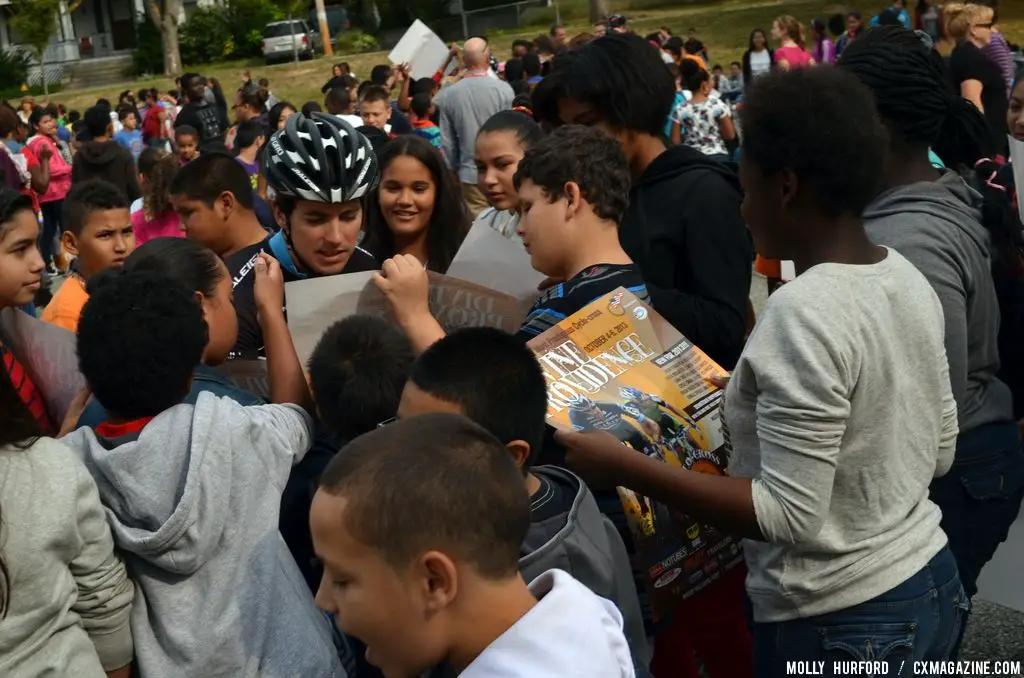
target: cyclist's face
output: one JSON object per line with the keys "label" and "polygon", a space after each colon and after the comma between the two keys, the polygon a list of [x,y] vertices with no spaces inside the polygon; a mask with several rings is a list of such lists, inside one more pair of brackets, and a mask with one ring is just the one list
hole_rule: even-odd
{"label": "cyclist's face", "polygon": [[292,246],[299,258],[318,276],[335,275],[343,271],[356,247],[363,222],[362,204],[359,199],[339,204],[331,204],[298,200],[289,220],[275,204],[275,214],[281,227],[289,229]]}

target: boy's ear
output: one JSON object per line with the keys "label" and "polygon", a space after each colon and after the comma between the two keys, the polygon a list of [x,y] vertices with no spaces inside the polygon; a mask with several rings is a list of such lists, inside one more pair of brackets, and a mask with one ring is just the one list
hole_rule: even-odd
{"label": "boy's ear", "polygon": [[520,440],[514,440],[505,445],[517,467],[520,471],[524,471],[525,467],[530,455],[530,446],[526,441]]}
{"label": "boy's ear", "polygon": [[77,257],[79,253],[76,236],[69,230],[63,233],[61,237],[61,243],[64,249],[67,253]]}
{"label": "boy's ear", "polygon": [[229,191],[224,191],[218,196],[217,205],[219,208],[220,215],[223,219],[227,219],[235,209],[236,202],[235,196]]}
{"label": "boy's ear", "polygon": [[572,181],[570,181],[565,184],[563,191],[565,195],[567,203],[567,218],[576,216],[582,208],[583,197],[578,184]]}
{"label": "boy's ear", "polygon": [[287,229],[288,223],[287,217],[278,205],[276,201],[272,201],[271,205],[273,214],[276,222],[281,229]]}
{"label": "boy's ear", "polygon": [[424,606],[428,613],[436,614],[448,608],[458,594],[458,573],[455,563],[444,553],[437,551],[428,551],[422,555],[412,568],[413,576],[421,578],[419,586],[424,599]]}

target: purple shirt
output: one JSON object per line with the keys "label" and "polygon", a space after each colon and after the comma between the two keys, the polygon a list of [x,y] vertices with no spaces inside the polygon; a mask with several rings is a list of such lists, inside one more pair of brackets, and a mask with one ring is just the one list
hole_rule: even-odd
{"label": "purple shirt", "polygon": [[1013,81],[1014,75],[1014,61],[1008,45],[1004,36],[999,32],[992,32],[990,41],[982,50],[983,54],[999,68],[1006,82],[1007,90],[1007,96],[1009,96]]}

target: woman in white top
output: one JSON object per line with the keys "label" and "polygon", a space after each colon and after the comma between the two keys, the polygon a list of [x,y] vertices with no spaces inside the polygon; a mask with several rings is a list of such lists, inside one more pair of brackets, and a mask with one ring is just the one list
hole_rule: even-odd
{"label": "woman in white top", "polygon": [[766,74],[771,71],[775,64],[774,54],[768,44],[767,34],[763,29],[757,28],[750,33],[748,50],[743,54],[742,61],[743,78],[745,83],[750,84],[755,78]]}
{"label": "woman in white top", "polygon": [[540,126],[524,112],[509,110],[500,112],[490,117],[479,130],[475,143],[475,160],[478,173],[478,187],[491,206],[481,212],[473,224],[484,223],[507,238],[521,243],[521,238],[517,232],[519,220],[518,203],[518,191],[513,179],[519,163],[528,148],[543,135]]}
{"label": "woman in white top", "polygon": [[73,676],[77,678],[129,677],[133,652],[129,619],[134,593],[133,585],[114,550],[112,538],[94,481],[80,459],[59,441],[41,437],[36,420],[22,401],[4,368],[0,364],[0,676]]}
{"label": "woman in white top", "polygon": [[968,605],[928,485],[951,468],[957,432],[957,415],[944,348],[944,326],[939,300],[926,279],[899,253],[871,243],[860,215],[875,195],[888,138],[868,91],[852,74],[833,68],[779,72],[754,81],[743,108],[744,138],[739,175],[745,191],[743,214],[761,255],[794,261],[798,277],[773,294],[753,331],[726,389],[723,417],[729,429],[731,478],[690,472],[646,456],[598,434],[558,434],[567,447],[566,464],[583,475],[608,479],[742,537],[748,568],[747,589],[753,604],[756,675],[760,678],[784,677],[789,661],[822,662],[831,676],[835,660],[882,661],[876,675],[896,675],[913,662],[948,660]]}

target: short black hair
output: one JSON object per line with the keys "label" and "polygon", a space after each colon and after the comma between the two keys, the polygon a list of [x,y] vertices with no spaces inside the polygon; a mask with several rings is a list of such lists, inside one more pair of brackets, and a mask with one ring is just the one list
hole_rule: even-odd
{"label": "short black hair", "polygon": [[239,100],[242,106],[248,107],[254,110],[263,112],[265,100],[262,93],[259,89],[241,89],[239,92]]}
{"label": "short black hair", "polygon": [[301,107],[301,113],[309,118],[314,112],[322,112],[322,108],[318,102],[314,101],[308,101]]}
{"label": "short black hair", "polygon": [[528,148],[518,166],[514,179],[517,189],[526,178],[542,189],[550,201],[563,197],[565,184],[571,181],[579,186],[581,194],[600,218],[619,223],[626,211],[629,200],[630,174],[629,165],[619,142],[612,137],[596,129],[577,125],[569,125],[558,128]]}
{"label": "short black hair", "polygon": [[263,125],[258,120],[254,119],[245,122],[238,125],[235,140],[235,148],[240,150],[252,147],[264,133]]}
{"label": "short black hair", "polygon": [[603,121],[614,129],[631,131],[661,138],[675,98],[676,87],[672,77],[665,68],[658,49],[636,35],[614,33],[565,52],[554,59],[549,73],[534,91],[534,111],[540,120],[556,125],[560,124],[558,100],[571,99],[591,107],[594,122]]}
{"label": "short black hair", "polygon": [[81,115],[78,110],[72,109],[67,115],[67,122],[71,123],[73,124],[81,119]]}
{"label": "short black hair", "polygon": [[519,58],[510,58],[505,63],[504,73],[507,82],[512,83],[523,79],[525,71],[523,59]]}
{"label": "short black hair", "polygon": [[138,118],[136,109],[130,105],[125,104],[118,107],[117,111],[119,120],[123,122],[129,115],[134,115]]}
{"label": "short black hair", "polygon": [[419,93],[412,97],[410,103],[410,107],[412,111],[418,118],[423,119],[428,116],[432,103],[432,98],[429,93]]}
{"label": "short black hair", "polygon": [[88,285],[89,298],[83,307],[79,323],[77,345],[80,370],[98,401],[113,415],[120,418],[135,419],[155,416],[179,403],[188,393],[194,370],[199,364],[208,339],[208,331],[202,308],[193,291],[172,277],[149,272],[126,273],[110,269],[91,278]]}
{"label": "short black hair", "polygon": [[541,61],[539,55],[532,52],[525,55],[521,60],[524,74],[527,78],[532,77],[539,76],[541,72]]}
{"label": "short black hair", "polygon": [[[524,467],[524,472],[532,466],[542,446],[546,428],[547,396],[546,383],[542,370],[533,353],[521,340],[499,329],[483,327],[473,327],[454,331],[428,348],[413,364],[410,380],[417,388],[441,400],[459,406],[463,414],[484,428],[505,445],[521,439],[530,445],[530,456]],[[467,364],[480,367],[467,369]]]}
{"label": "short black hair", "polygon": [[544,136],[542,128],[530,116],[517,110],[507,110],[496,113],[486,120],[479,130],[477,136],[495,132],[510,132],[514,134],[519,142],[524,148],[528,148]]}
{"label": "short black hair", "polygon": [[522,47],[526,48],[527,52],[532,52],[534,48],[533,42],[523,39],[515,39],[512,44],[512,49],[514,50],[518,47]]}
{"label": "short black hair", "polygon": [[99,178],[73,183],[70,190],[64,200],[62,210],[62,227],[79,238],[89,216],[96,212],[117,209],[128,209],[130,204],[124,192],[118,187],[111,183]]}
{"label": "short black hair", "polygon": [[146,147],[140,154],[137,163],[137,168],[140,175],[150,175],[160,160],[167,156],[167,152],[159,148],[151,147]]}
{"label": "short black hair", "polygon": [[176,140],[184,136],[190,136],[199,141],[199,133],[194,127],[187,125],[180,125],[174,128]]}
{"label": "short black hair", "polygon": [[664,42],[663,49],[669,52],[677,58],[681,58],[684,50],[684,42],[682,38],[677,36],[671,36]]}
{"label": "short black hair", "polygon": [[325,96],[325,102],[328,112],[333,112],[333,110],[343,110],[348,108],[352,103],[350,92],[348,89],[341,87],[334,87],[327,92]]}
{"label": "short black hair", "polygon": [[370,80],[374,85],[385,86],[391,74],[391,66],[384,64],[378,64],[371,69]]}
{"label": "short black hair", "polygon": [[523,488],[522,477],[504,446],[483,428],[460,415],[437,413],[401,420],[355,439],[329,462],[320,480],[320,490],[345,499],[344,522],[346,529],[355,540],[377,551],[393,568],[405,568],[425,551],[438,550],[456,560],[470,564],[481,576],[499,581],[516,575],[522,542],[530,527],[530,500]]}
{"label": "short black hair", "polygon": [[109,112],[111,109],[111,103],[108,99],[104,98],[99,98],[96,102],[94,107],[104,109]]}
{"label": "short black hair", "polygon": [[858,217],[878,192],[888,139],[886,131],[879,117],[871,92],[853,75],[840,68],[812,68],[770,73],[754,81],[748,88],[740,115],[744,132],[742,146],[743,157],[767,175],[787,168],[797,175],[802,185],[809,186],[822,213],[832,217],[848,214]]}
{"label": "short black hair", "polygon": [[395,416],[414,356],[410,341],[396,326],[380,318],[356,314],[336,322],[322,335],[308,361],[311,388],[322,420],[327,427],[348,440],[374,429],[378,424]]}
{"label": "short black hair", "polygon": [[421,93],[433,94],[436,84],[432,78],[426,77],[413,80],[410,84],[410,95],[414,96]]}
{"label": "short black hair", "polygon": [[251,181],[244,168],[232,157],[223,153],[205,153],[181,168],[176,175],[170,187],[170,194],[183,196],[190,200],[200,200],[210,208],[219,196],[226,192],[232,193],[237,203],[247,210],[253,210],[253,191]]}
{"label": "short black hair", "polygon": [[390,102],[390,94],[385,87],[377,85],[370,85],[360,94],[360,101],[363,102],[378,102],[376,101]]}
{"label": "short black hair", "polygon": [[259,86],[265,86],[269,87],[269,80],[265,77],[261,78],[260,78],[258,82]]}
{"label": "short black hair", "polygon": [[105,109],[101,107],[97,106],[89,109],[85,112],[84,119],[84,125],[90,136],[93,138],[106,135],[109,128],[112,123],[109,108]]}

